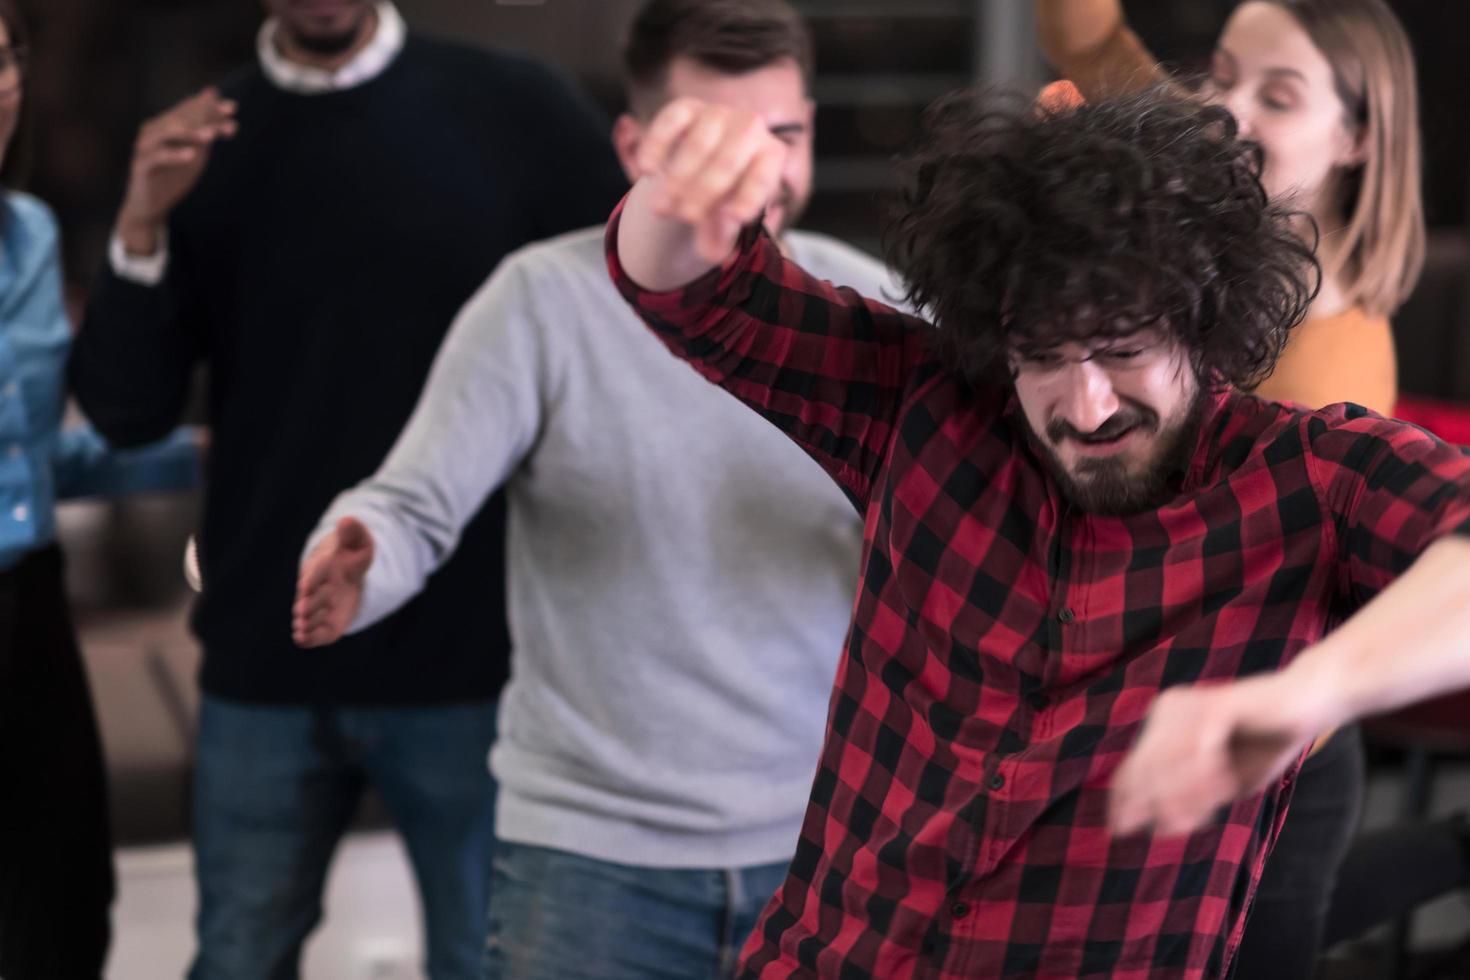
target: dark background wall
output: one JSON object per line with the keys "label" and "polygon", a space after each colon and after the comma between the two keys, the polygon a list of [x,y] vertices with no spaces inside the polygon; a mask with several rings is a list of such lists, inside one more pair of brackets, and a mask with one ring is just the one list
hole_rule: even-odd
{"label": "dark background wall", "polygon": [[[83,287],[101,258],[112,212],[121,193],[132,137],[140,120],[250,58],[262,8],[252,0],[21,0],[36,34],[30,92],[35,148],[32,188],[57,208],[65,230],[68,273],[75,290]],[[805,0],[799,3],[816,29],[819,59],[818,194],[807,224],[876,247],[879,225],[875,193],[887,187],[888,161],[912,135],[920,108],[936,95],[978,77],[1015,76],[1011,66],[985,65],[986,53],[1021,51],[1024,65],[1032,44],[1023,0]],[[637,0],[400,0],[400,8],[414,29],[538,54],[571,72],[610,113],[620,108],[616,46]],[[1411,33],[1420,60],[1431,224],[1465,226],[1470,173],[1470,90],[1460,73],[1470,25],[1470,4],[1437,0],[1392,0]],[[1200,68],[1234,0],[1132,0],[1126,5],[1133,23],[1162,59],[1187,70]]]}

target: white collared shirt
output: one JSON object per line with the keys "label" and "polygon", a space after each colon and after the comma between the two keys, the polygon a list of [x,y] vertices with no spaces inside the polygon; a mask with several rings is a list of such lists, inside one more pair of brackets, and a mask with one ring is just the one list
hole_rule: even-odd
{"label": "white collared shirt", "polygon": [[281,54],[275,39],[279,26],[277,18],[270,18],[262,25],[257,38],[257,54],[263,71],[269,80],[279,88],[297,94],[317,94],[344,90],[360,85],[377,77],[389,66],[404,46],[406,35],[405,23],[393,4],[387,0],[380,0],[375,4],[377,24],[374,36],[348,63],[333,71],[305,65],[290,60]]}
{"label": "white collared shirt", "polygon": [[[379,0],[375,4],[377,24],[372,38],[348,63],[333,71],[305,65],[290,60],[280,53],[275,40],[279,25],[277,17],[267,19],[257,35],[257,53],[262,71],[270,82],[282,90],[296,94],[309,95],[341,91],[361,85],[381,75],[402,50],[406,39],[406,24],[392,2]],[[115,233],[109,243],[108,256],[112,271],[121,278],[144,286],[153,286],[161,282],[166,271],[168,255],[167,236],[162,237],[157,251],[153,255],[141,256],[130,254]]]}

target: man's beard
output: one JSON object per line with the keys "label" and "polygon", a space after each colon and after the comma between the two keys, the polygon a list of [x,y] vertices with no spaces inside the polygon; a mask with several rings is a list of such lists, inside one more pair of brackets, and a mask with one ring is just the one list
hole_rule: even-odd
{"label": "man's beard", "polygon": [[[291,31],[291,41],[296,47],[315,55],[326,57],[332,57],[346,53],[359,40],[364,23],[360,20],[357,25],[348,31],[330,34],[314,34]],[[368,16],[365,10],[364,17]]]}
{"label": "man's beard", "polygon": [[[1163,428],[1156,412],[1138,403],[1126,403],[1093,433],[1079,433],[1063,420],[1053,420],[1043,438],[1027,428],[1035,448],[1066,496],[1084,512],[1105,516],[1127,516],[1156,509],[1176,495],[1178,477],[1187,470],[1196,444],[1207,401],[1205,392],[1199,389],[1187,409]],[[1156,433],[1152,456],[1137,473],[1121,455],[1112,457],[1083,457],[1078,461],[1075,474],[1063,465],[1053,447],[1068,437],[1085,441],[1108,441],[1136,427]]]}

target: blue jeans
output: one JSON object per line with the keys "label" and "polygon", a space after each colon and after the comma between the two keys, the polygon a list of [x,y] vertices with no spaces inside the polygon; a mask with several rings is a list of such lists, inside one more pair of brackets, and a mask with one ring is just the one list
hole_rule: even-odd
{"label": "blue jeans", "polygon": [[378,792],[402,833],[423,900],[429,977],[433,980],[467,980],[478,975],[488,899],[495,789],[487,768],[487,753],[494,737],[495,703],[414,708],[325,708],[246,705],[205,697],[201,710],[194,803],[196,871],[200,896],[197,955],[189,980],[292,980],[297,977],[302,944],[322,917],[321,897],[330,860],[368,784]]}
{"label": "blue jeans", "polygon": [[485,949],[485,980],[714,980],[732,975],[736,957],[765,905],[786,876],[789,862],[736,869],[661,869],[614,864],[561,851],[500,841],[496,848],[488,934]]}

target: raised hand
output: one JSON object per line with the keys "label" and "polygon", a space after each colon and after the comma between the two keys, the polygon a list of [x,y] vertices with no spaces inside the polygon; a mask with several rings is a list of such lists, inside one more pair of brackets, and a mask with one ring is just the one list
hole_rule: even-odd
{"label": "raised hand", "polygon": [[742,227],[757,219],[778,192],[789,147],[770,133],[766,120],[749,110],[687,98],[672,101],[659,112],[645,134],[636,157],[640,170],[656,184],[652,203],[656,214],[682,222],[694,231],[694,244],[701,259],[710,264],[718,264],[732,251]]}
{"label": "raised hand", "polygon": [[304,562],[299,578],[293,612],[292,635],[296,645],[307,648],[330,644],[341,638],[356,615],[361,602],[365,578],[374,557],[374,542],[368,528],[355,518],[342,518],[333,531],[320,541]]}
{"label": "raised hand", "polygon": [[162,230],[171,211],[196,184],[207,165],[212,146],[218,139],[233,137],[237,130],[236,103],[221,96],[212,86],[183,101],[143,124],[136,139],[126,196],[118,218],[117,231],[129,253],[147,255],[156,253]]}

